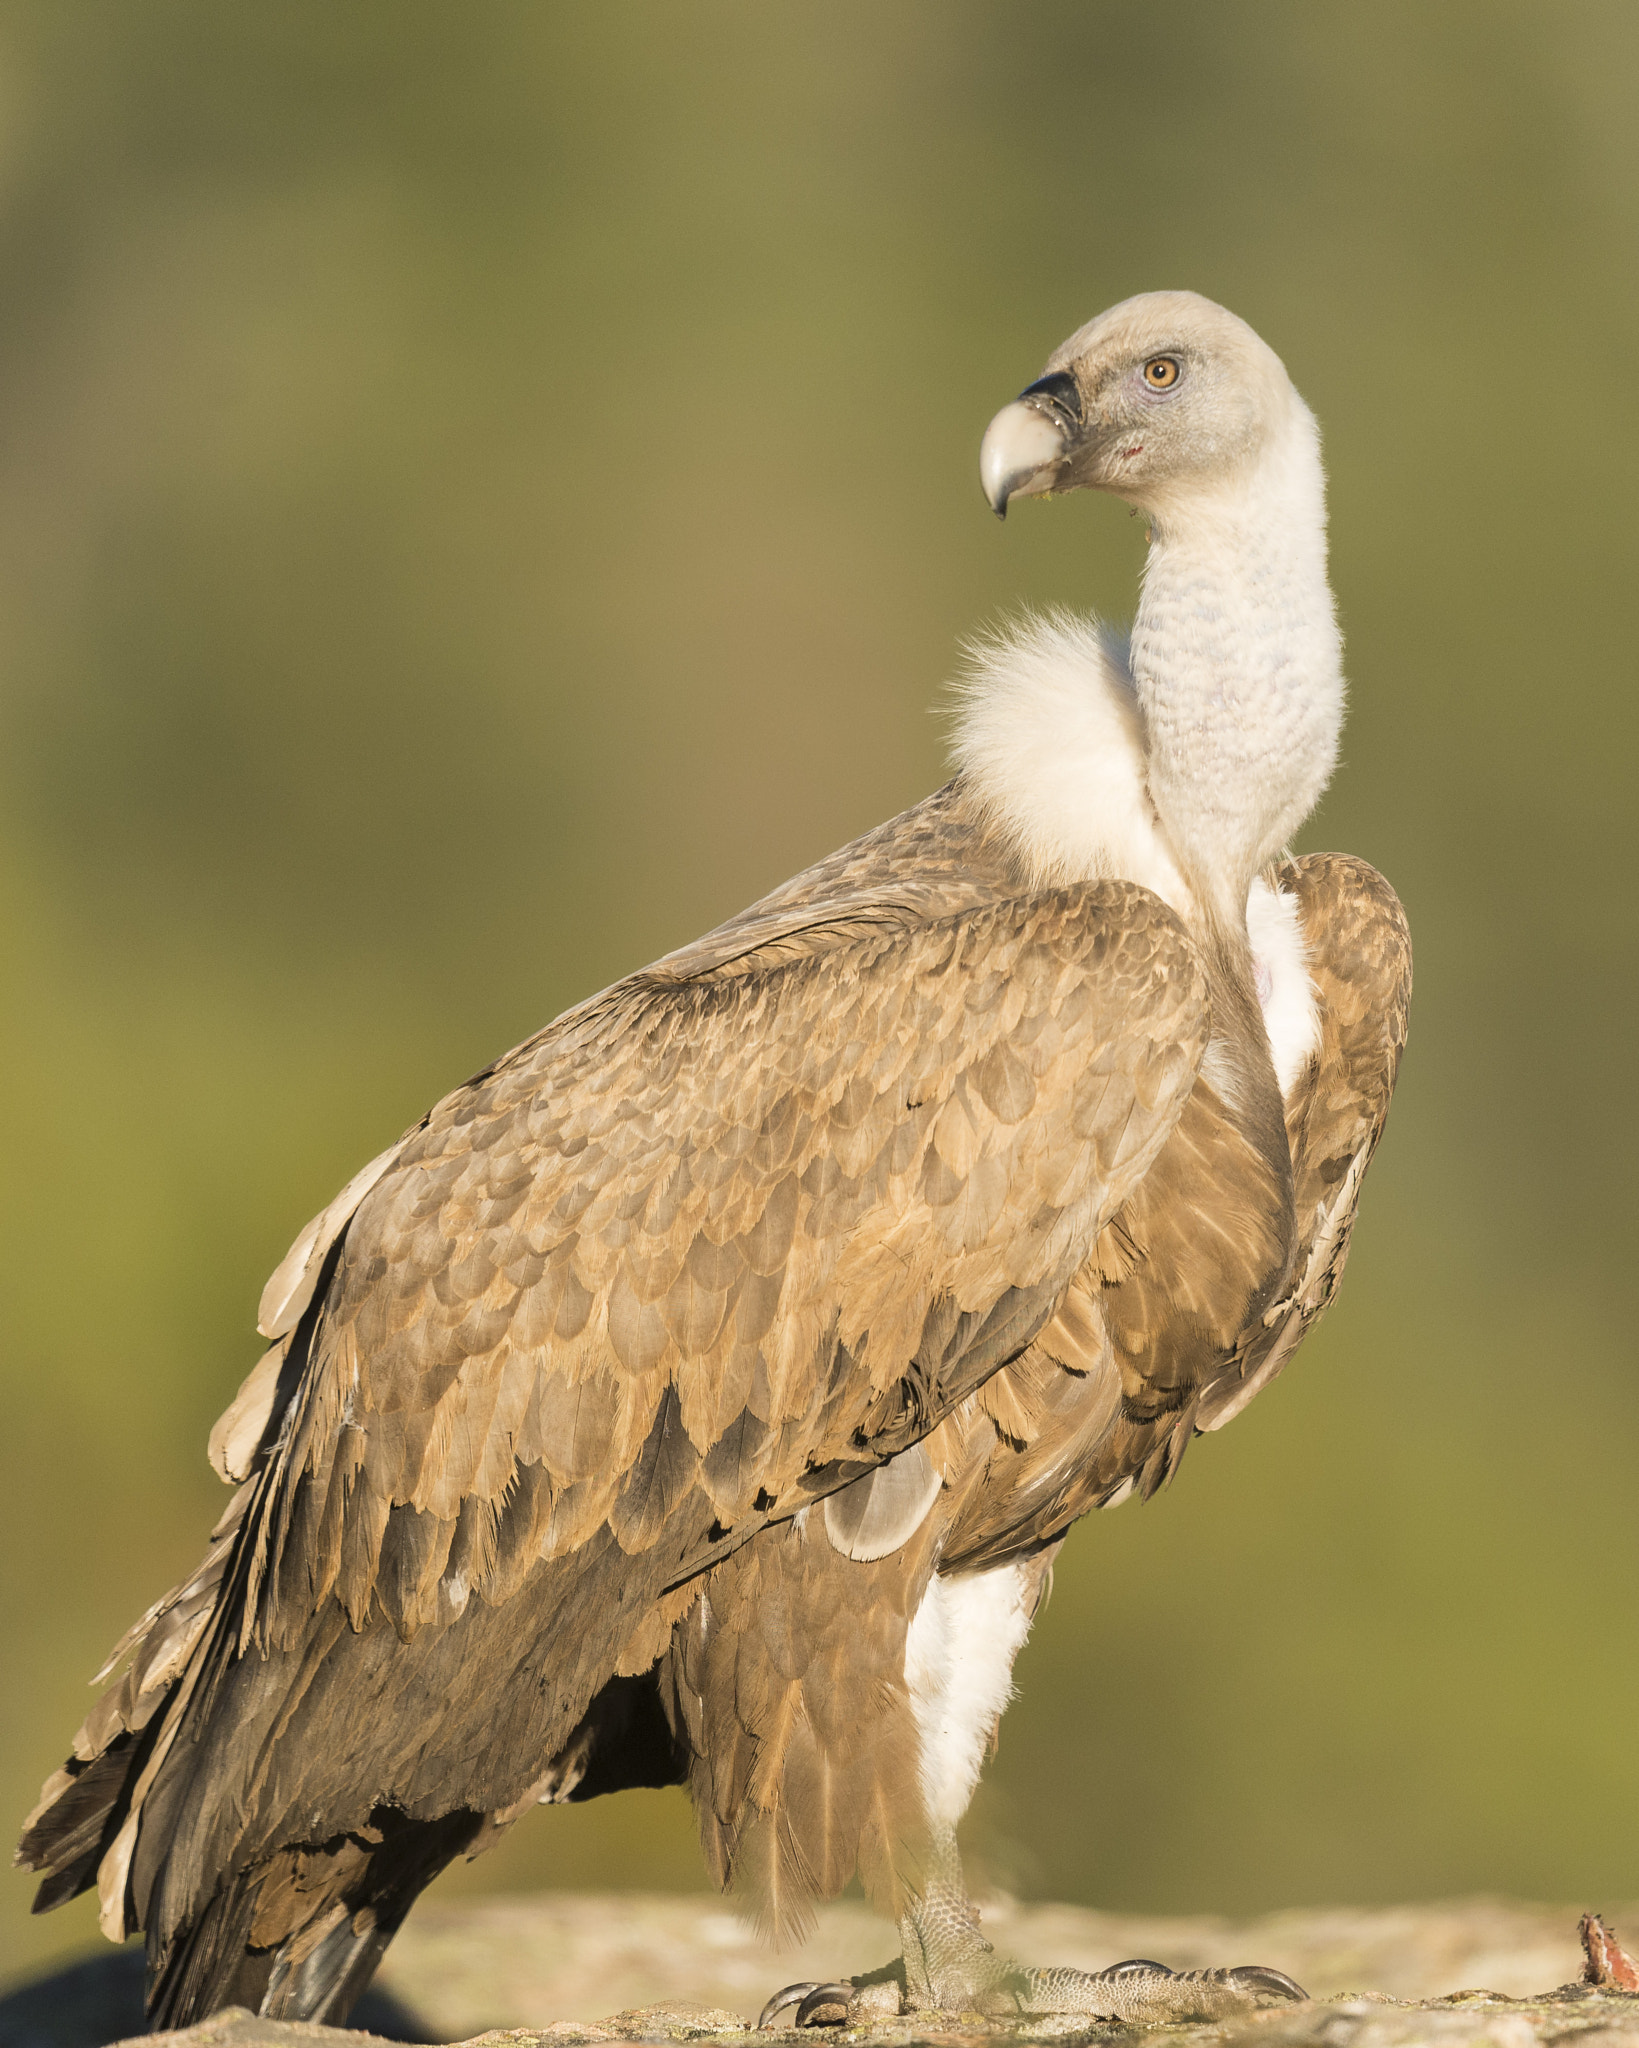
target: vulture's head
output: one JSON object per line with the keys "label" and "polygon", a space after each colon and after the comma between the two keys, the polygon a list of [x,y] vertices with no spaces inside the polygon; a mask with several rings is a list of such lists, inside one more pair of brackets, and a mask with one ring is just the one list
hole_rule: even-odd
{"label": "vulture's head", "polygon": [[1312,422],[1278,358],[1250,327],[1226,309],[1192,292],[1147,293],[1118,303],[1079,330],[1052,355],[1042,375],[991,421],[981,447],[981,479],[986,497],[999,517],[1012,498],[1084,488],[1103,489],[1151,512],[1187,496],[1216,493],[1257,467],[1267,450]]}

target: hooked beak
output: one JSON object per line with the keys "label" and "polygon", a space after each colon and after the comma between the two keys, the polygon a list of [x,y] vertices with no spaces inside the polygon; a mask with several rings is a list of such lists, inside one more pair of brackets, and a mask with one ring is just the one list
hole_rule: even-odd
{"label": "hooked beak", "polygon": [[1070,373],[1058,372],[1040,379],[994,417],[985,432],[980,451],[981,485],[988,503],[999,518],[1005,518],[1008,503],[1013,497],[1042,494],[1052,489],[1084,424],[1079,388]]}

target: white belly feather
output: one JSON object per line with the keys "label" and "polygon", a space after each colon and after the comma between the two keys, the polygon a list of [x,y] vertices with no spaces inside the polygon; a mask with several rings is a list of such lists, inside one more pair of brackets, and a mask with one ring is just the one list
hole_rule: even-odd
{"label": "white belly feather", "polygon": [[1040,1576],[1040,1560],[1028,1560],[978,1572],[933,1577],[913,1617],[907,1637],[906,1676],[920,1739],[922,1784],[928,1819],[936,1826],[954,1827],[971,1801],[987,1746],[1012,1695],[1011,1672],[1014,1658],[1028,1635]]}

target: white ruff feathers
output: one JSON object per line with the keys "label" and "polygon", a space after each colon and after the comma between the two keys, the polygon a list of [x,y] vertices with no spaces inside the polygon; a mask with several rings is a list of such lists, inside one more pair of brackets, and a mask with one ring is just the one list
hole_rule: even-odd
{"label": "white ruff feathers", "polygon": [[[1120,635],[1092,619],[1056,611],[1017,622],[970,649],[969,666],[954,685],[961,705],[952,749],[989,823],[1005,837],[1034,888],[1121,877],[1151,889],[1189,923],[1197,906],[1149,795],[1142,720]],[[1248,892],[1246,918],[1277,1081],[1284,1096],[1319,1045],[1319,1021],[1295,899],[1279,895],[1259,877]]]}
{"label": "white ruff feathers", "polygon": [[1091,618],[1056,610],[1009,624],[989,639],[968,646],[969,664],[954,685],[961,706],[952,750],[992,826],[1007,838],[1035,888],[1117,876],[1143,883],[1184,916],[1191,908],[1191,896],[1148,796],[1141,716],[1126,663],[1124,638]]}

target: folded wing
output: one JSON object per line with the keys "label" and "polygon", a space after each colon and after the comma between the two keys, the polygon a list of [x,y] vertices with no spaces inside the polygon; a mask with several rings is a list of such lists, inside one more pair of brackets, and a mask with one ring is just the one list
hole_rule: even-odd
{"label": "folded wing", "polygon": [[582,1007],[435,1108],[366,1191],[218,1454],[247,1478],[200,1573],[144,1621],[125,1677],[98,1705],[24,1840],[53,1902],[98,1877],[110,1932],[146,1925],[157,1968],[226,1885],[243,1896],[216,1943],[291,1936],[347,1838],[366,1857],[397,1815],[428,1825],[515,1809],[611,1679],[654,1663],[701,1570],[920,1439],[1028,1342],[1168,1139],[1193,1085],[1209,1029],[1205,975],[1180,925],[1147,891],[1112,881],[934,915],[889,902],[815,916],[703,966],[665,963]]}

